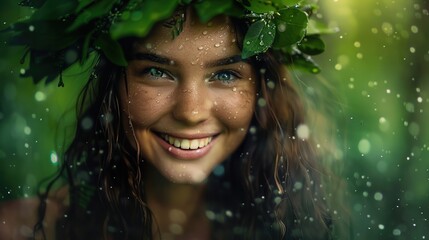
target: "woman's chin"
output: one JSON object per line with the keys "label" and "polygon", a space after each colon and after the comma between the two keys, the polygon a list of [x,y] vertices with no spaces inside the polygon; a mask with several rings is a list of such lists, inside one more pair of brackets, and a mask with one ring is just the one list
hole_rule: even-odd
{"label": "woman's chin", "polygon": [[205,172],[200,170],[184,171],[179,171],[175,170],[177,171],[163,172],[164,177],[173,183],[178,184],[193,184],[197,185],[203,183],[207,178],[209,174]]}

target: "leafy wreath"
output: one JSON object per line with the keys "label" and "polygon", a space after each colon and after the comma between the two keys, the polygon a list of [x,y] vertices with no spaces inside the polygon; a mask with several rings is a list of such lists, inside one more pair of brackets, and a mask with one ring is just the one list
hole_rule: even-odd
{"label": "leafy wreath", "polygon": [[[17,22],[1,31],[11,33],[8,44],[26,46],[26,51],[23,57],[23,62],[29,56],[29,67],[20,74],[24,77],[32,77],[34,84],[44,80],[47,85],[59,76],[58,86],[64,86],[62,78],[62,72],[69,67],[77,63],[83,65],[90,57],[91,52],[102,52],[112,63],[122,66],[126,66],[127,62],[118,40],[129,36],[145,37],[155,23],[170,18],[178,6],[191,5],[195,10],[201,22],[207,22],[215,16],[221,14],[247,19],[250,24],[249,28],[244,38],[242,53],[242,58],[247,58],[266,51],[270,48],[281,53],[285,64],[294,66],[312,73],[319,73],[320,69],[310,56],[322,53],[326,47],[320,37],[321,34],[332,33],[332,30],[310,18],[317,9],[317,5],[308,3],[302,0],[148,0],[23,0],[20,5],[32,8],[34,12],[31,17]],[[171,27],[173,37],[179,35],[182,29],[183,19],[165,23]]]}

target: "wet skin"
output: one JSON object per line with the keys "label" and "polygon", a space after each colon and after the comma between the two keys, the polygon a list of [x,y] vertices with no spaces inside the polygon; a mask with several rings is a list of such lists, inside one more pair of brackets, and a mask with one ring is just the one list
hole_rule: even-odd
{"label": "wet skin", "polygon": [[140,150],[143,159],[151,164],[168,180],[175,183],[198,183],[207,178],[214,168],[236,150],[246,135],[254,111],[256,88],[255,80],[256,76],[251,65],[241,60],[240,56],[241,52],[237,45],[235,32],[226,17],[219,17],[207,24],[203,24],[193,19],[185,20],[184,31],[173,40],[170,29],[160,25],[155,27],[146,39],[136,42],[134,48],[134,57],[129,63],[127,70],[127,80],[128,92],[123,78],[120,92],[124,128],[132,145]]}

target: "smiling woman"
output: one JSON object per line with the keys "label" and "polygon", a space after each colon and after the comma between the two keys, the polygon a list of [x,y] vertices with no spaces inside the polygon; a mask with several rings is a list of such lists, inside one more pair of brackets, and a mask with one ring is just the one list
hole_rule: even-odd
{"label": "smiling woman", "polygon": [[[183,1],[173,6],[172,14],[168,14],[144,34],[140,34],[147,22],[131,31],[138,34],[130,34],[127,27],[135,22],[122,25],[125,29],[110,28],[113,37],[121,34],[117,42],[110,38],[93,41],[100,54],[96,65],[78,100],[78,120],[74,138],[64,155],[61,171],[53,183],[62,176],[67,179],[66,187],[41,195],[38,214],[34,211],[34,202],[22,203],[30,209],[26,224],[35,223],[34,234],[37,238],[79,239],[334,239],[335,214],[340,210],[331,206],[332,192],[326,193],[325,180],[334,178],[323,168],[308,131],[304,105],[284,66],[292,60],[299,64],[306,52],[304,42],[298,51],[295,44],[305,36],[308,15],[300,9],[312,9],[296,1]],[[4,224],[0,228],[0,233],[6,237],[19,239],[19,218],[2,209]],[[125,7],[122,17],[139,8],[125,1],[120,1],[112,11]],[[98,5],[86,5],[82,0],[77,13]],[[49,77],[57,75],[42,69],[38,74]],[[79,14],[68,29],[74,29],[79,23]],[[317,73],[315,66],[308,62],[302,65]],[[153,1],[146,1],[147,9],[158,5]],[[41,58],[30,63],[36,66],[48,58]],[[304,126],[308,134],[299,134]],[[127,65],[121,66],[121,56]]]}
{"label": "smiling woman", "polygon": [[237,44],[235,31],[229,19],[224,16],[213,19],[210,26],[201,23],[189,12],[188,20],[184,22],[183,32],[173,40],[170,36],[170,29],[157,25],[145,40],[135,42],[132,52],[138,56],[130,61],[125,77],[120,85],[120,103],[124,113],[122,117],[125,131],[134,148],[138,145],[142,156],[172,182],[185,183],[198,183],[207,178],[214,168],[235,151],[246,135],[254,111],[256,88],[256,74],[251,64],[240,59],[241,52]]}

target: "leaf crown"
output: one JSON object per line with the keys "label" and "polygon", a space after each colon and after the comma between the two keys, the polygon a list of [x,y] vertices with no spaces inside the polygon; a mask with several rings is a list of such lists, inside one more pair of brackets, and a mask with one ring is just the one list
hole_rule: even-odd
{"label": "leaf crown", "polygon": [[242,53],[242,58],[248,58],[271,49],[283,54],[282,60],[284,64],[292,65],[312,73],[319,73],[320,69],[310,56],[323,53],[325,46],[319,35],[333,32],[312,18],[317,5],[298,0],[144,0],[23,0],[20,5],[33,8],[35,12],[26,19],[16,22],[1,32],[10,32],[9,44],[25,46],[26,52],[22,59],[23,63],[29,54],[29,68],[21,72],[23,77],[32,77],[35,84],[45,79],[46,85],[60,76],[58,86],[64,86],[62,75],[63,70],[77,63],[83,65],[90,57],[91,52],[103,53],[112,63],[122,66],[126,66],[127,62],[119,40],[126,37],[145,37],[155,23],[170,18],[165,24],[171,27],[173,37],[179,35],[182,29],[183,18],[172,15],[179,6],[190,5],[194,8],[201,22],[209,22],[215,15],[223,14],[247,20],[249,27],[244,37]]}

